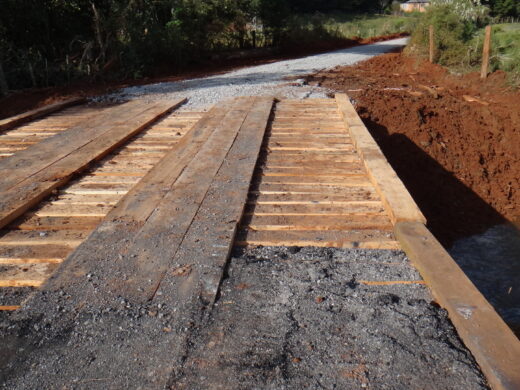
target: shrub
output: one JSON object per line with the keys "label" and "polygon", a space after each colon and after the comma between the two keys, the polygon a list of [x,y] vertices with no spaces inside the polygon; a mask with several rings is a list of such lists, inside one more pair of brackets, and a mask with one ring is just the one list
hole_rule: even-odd
{"label": "shrub", "polygon": [[471,43],[480,27],[485,23],[487,16],[487,9],[479,4],[475,4],[472,0],[434,0],[426,12],[421,16],[417,27],[412,36],[407,52],[421,56],[427,56],[429,52],[429,25],[434,26],[435,42],[435,61],[442,65],[456,68],[471,65],[479,59],[475,56],[475,51]]}

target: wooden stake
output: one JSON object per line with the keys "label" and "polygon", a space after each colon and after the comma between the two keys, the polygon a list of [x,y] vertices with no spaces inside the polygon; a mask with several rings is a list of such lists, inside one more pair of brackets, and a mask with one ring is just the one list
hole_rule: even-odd
{"label": "wooden stake", "polygon": [[434,61],[434,29],[433,25],[430,25],[429,28],[429,59],[430,63],[433,63]]}
{"label": "wooden stake", "polygon": [[491,31],[491,27],[492,26],[488,25],[485,30],[485,36],[483,48],[483,55],[482,62],[481,75],[481,79],[485,79],[487,76],[489,64],[490,51]]}

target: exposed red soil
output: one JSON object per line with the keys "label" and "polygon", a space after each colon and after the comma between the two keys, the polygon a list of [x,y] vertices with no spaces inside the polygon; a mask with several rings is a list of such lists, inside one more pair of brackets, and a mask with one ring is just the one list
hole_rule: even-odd
{"label": "exposed red soil", "polygon": [[358,112],[427,218],[430,229],[447,247],[456,239],[479,233],[496,224],[518,220],[520,211],[520,92],[507,85],[505,73],[496,72],[483,81],[475,74],[460,76],[450,75],[443,67],[397,53],[392,53],[372,59],[352,67],[343,67],[313,75],[309,81],[334,90],[345,92],[354,100]]}
{"label": "exposed red soil", "polygon": [[209,61],[190,68],[190,70],[183,70],[172,73],[171,67],[167,64],[159,64],[152,72],[152,76],[140,79],[131,79],[120,81],[79,81],[67,86],[33,89],[18,91],[0,100],[0,119],[11,116],[49,104],[74,97],[97,96],[130,86],[162,82],[176,81],[218,74],[245,67],[257,65],[314,54],[399,38],[409,34],[403,33],[388,35],[363,39],[355,37],[351,39],[341,39],[314,43],[303,46],[294,45],[289,48],[284,48],[281,53],[270,50],[258,51],[258,54],[251,52],[252,56],[246,54],[241,58],[223,58],[217,59],[213,58]]}

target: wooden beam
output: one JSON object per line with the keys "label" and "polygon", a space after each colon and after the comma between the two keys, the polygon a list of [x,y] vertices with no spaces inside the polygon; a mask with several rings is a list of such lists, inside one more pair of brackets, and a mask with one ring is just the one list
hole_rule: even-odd
{"label": "wooden beam", "polygon": [[64,101],[52,104],[39,108],[21,114],[1,120],[0,121],[0,133],[4,131],[8,130],[28,122],[75,105],[78,105],[86,102],[86,98],[73,98]]}
{"label": "wooden beam", "polygon": [[434,62],[434,50],[435,46],[434,41],[434,27],[435,26],[431,25],[429,27],[429,62],[432,63]]}
{"label": "wooden beam", "polygon": [[95,121],[87,135],[81,126],[58,135],[33,146],[10,158],[0,161],[0,173],[5,172],[11,174],[0,177],[0,228],[6,225],[40,202],[57,188],[64,185],[74,174],[87,168],[92,161],[101,158],[126,142],[132,137],[172,110],[184,103],[185,99],[180,99],[173,102],[147,104],[140,102],[136,102],[120,107],[112,117],[104,117]]}
{"label": "wooden beam", "polygon": [[419,222],[400,222],[395,225],[395,234],[403,249],[419,271],[430,288],[438,303],[447,310],[451,319],[464,343],[474,356],[492,388],[496,390],[511,390],[520,388],[520,342],[511,330],[447,252],[424,225]]}
{"label": "wooden beam", "polygon": [[336,94],[336,101],[339,109],[343,116],[345,124],[349,130],[353,143],[363,162],[370,178],[373,184],[381,198],[388,212],[393,223],[408,221],[412,221],[425,223],[426,219],[402,182],[384,156],[379,147],[358,115],[349,100],[347,94]]}
{"label": "wooden beam", "polygon": [[392,232],[377,230],[349,231],[281,231],[274,235],[268,231],[249,231],[241,230],[237,236],[236,245],[241,246],[301,246],[324,247],[331,247],[349,249],[386,249],[399,250],[400,246],[393,236]]}

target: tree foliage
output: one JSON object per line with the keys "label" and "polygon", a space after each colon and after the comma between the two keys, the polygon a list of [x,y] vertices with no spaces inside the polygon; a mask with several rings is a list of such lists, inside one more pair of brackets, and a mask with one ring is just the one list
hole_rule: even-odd
{"label": "tree foliage", "polygon": [[79,77],[138,77],[144,75],[148,69],[158,63],[168,63],[175,67],[186,65],[207,58],[216,51],[249,47],[253,45],[280,45],[287,35],[288,29],[295,27],[290,21],[294,15],[304,13],[348,12],[353,13],[380,11],[381,0],[163,0],[2,0],[0,16],[0,94],[8,87],[12,89],[65,83]]}

